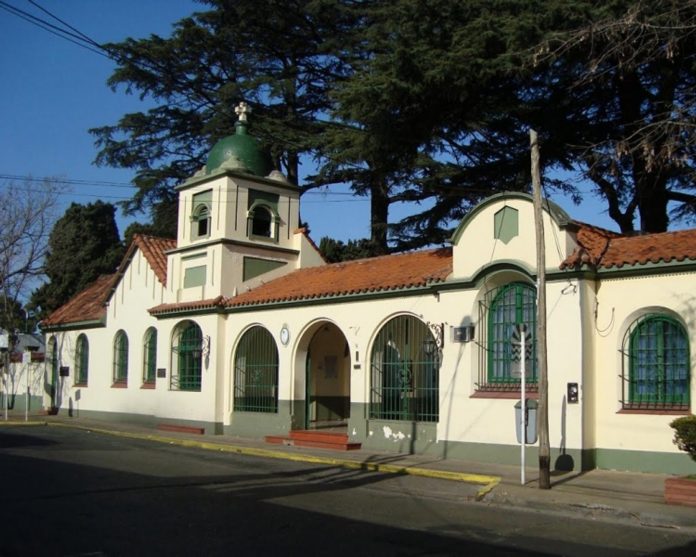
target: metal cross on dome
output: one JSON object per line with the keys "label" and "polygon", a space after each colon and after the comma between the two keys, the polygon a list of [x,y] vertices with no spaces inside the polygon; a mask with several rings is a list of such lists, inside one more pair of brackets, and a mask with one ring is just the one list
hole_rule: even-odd
{"label": "metal cross on dome", "polygon": [[234,108],[235,112],[238,116],[239,121],[243,122],[247,122],[247,114],[251,113],[252,109],[246,102],[242,101],[237,107]]}

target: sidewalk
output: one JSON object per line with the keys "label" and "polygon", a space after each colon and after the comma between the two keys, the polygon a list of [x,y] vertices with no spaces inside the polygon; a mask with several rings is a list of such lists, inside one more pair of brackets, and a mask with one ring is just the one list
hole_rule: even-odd
{"label": "sidewalk", "polygon": [[456,459],[442,459],[426,455],[413,455],[359,450],[340,452],[290,446],[265,444],[263,440],[217,435],[202,435],[161,431],[133,424],[63,416],[31,415],[26,423],[23,415],[13,414],[7,422],[0,418],[0,427],[40,426],[44,425],[80,428],[105,434],[218,451],[224,451],[266,458],[275,458],[392,473],[403,473],[452,481],[464,482],[472,486],[470,499],[489,505],[523,508],[532,512],[564,514],[596,520],[620,521],[648,527],[678,529],[696,535],[696,508],[664,504],[663,498],[666,475],[598,470],[552,474],[550,490],[540,490],[537,485],[538,470],[529,466],[525,471],[526,479],[525,486],[521,486],[519,466],[492,464]]}

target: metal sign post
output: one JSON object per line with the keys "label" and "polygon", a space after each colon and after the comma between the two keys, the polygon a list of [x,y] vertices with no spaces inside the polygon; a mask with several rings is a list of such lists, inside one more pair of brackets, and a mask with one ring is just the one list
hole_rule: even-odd
{"label": "metal sign post", "polygon": [[532,341],[528,338],[527,328],[525,324],[518,324],[512,334],[513,356],[513,362],[519,357],[519,370],[513,368],[512,373],[513,377],[520,376],[520,402],[521,408],[519,426],[521,445],[521,453],[520,455],[521,467],[520,475],[522,487],[526,484],[525,469],[525,458],[527,429],[526,408],[526,368],[527,352],[528,348],[527,343]]}
{"label": "metal sign post", "polygon": [[526,383],[526,349],[525,342],[524,325],[522,325],[522,329],[520,337],[521,359],[521,364],[520,368],[521,372],[521,384],[520,388],[521,398],[520,428],[521,434],[521,485],[525,486],[525,460],[526,438],[526,395],[525,391]]}
{"label": "metal sign post", "polygon": [[10,351],[9,332],[0,330],[0,354],[2,354],[3,362],[3,370],[2,374],[3,384],[4,416],[6,422],[8,418],[7,389],[7,377],[9,373],[9,349]]}
{"label": "metal sign post", "polygon": [[25,417],[24,415],[25,422],[28,421],[29,403],[29,398],[30,394],[29,383],[30,378],[29,377],[31,366],[31,351],[25,351],[23,354],[23,359],[25,374],[25,385],[26,389],[25,398]]}
{"label": "metal sign post", "polygon": [[9,350],[5,354],[5,363],[3,376],[4,392],[4,420],[8,422],[8,385],[9,373],[10,355]]}

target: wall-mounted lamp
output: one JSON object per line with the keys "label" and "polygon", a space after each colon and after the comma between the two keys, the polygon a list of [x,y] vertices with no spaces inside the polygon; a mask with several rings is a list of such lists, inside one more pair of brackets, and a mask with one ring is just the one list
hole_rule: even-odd
{"label": "wall-mounted lamp", "polygon": [[437,345],[435,340],[431,338],[423,340],[423,350],[426,355],[430,357],[437,351]]}

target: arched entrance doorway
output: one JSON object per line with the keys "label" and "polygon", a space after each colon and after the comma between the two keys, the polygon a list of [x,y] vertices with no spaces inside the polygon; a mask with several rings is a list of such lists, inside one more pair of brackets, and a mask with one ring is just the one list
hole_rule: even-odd
{"label": "arched entrance doorway", "polygon": [[350,373],[351,363],[349,346],[345,336],[337,326],[329,322],[321,322],[308,332],[310,339],[308,344],[305,371],[306,375],[305,412],[305,428],[309,429],[332,428],[346,426],[350,413]]}

